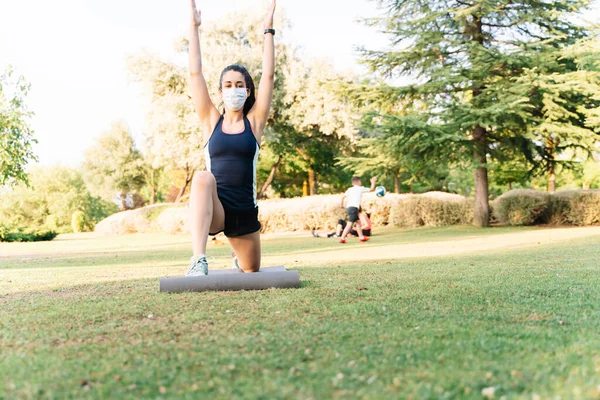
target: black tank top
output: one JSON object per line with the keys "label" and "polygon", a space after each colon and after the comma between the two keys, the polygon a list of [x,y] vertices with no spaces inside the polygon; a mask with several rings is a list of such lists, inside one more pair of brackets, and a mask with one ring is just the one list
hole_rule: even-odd
{"label": "black tank top", "polygon": [[249,120],[244,116],[244,131],[236,134],[227,134],[222,131],[223,117],[222,115],[205,147],[205,158],[207,170],[215,176],[218,196],[224,208],[239,210],[249,210],[257,207],[256,196],[256,170],[260,147],[251,129]]}

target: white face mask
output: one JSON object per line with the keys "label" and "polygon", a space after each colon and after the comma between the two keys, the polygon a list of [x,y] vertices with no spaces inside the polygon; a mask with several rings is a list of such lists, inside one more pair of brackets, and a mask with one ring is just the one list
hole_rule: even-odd
{"label": "white face mask", "polygon": [[222,88],[222,94],[223,102],[227,108],[233,111],[237,111],[241,109],[244,105],[248,96],[246,88]]}

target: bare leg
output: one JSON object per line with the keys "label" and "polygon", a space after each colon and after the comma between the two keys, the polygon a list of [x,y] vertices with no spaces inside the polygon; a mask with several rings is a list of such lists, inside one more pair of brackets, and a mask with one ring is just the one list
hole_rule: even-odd
{"label": "bare leg", "polygon": [[193,252],[195,256],[206,253],[206,246],[209,233],[218,231],[224,229],[224,211],[221,203],[217,195],[215,177],[209,172],[203,171],[195,174],[192,181],[190,199],[192,244]]}
{"label": "bare leg", "polygon": [[327,238],[329,237],[327,233],[325,233],[315,232],[316,236],[316,237],[323,238]]}
{"label": "bare leg", "polygon": [[342,233],[341,238],[341,239],[345,239],[345,238],[348,234],[351,229],[353,224],[355,224],[352,222],[348,222]]}
{"label": "bare leg", "polygon": [[356,223],[356,230],[358,234],[358,237],[362,239],[364,237],[362,228],[360,222],[360,221]]}
{"label": "bare leg", "polygon": [[227,237],[238,259],[240,268],[245,272],[258,272],[260,268],[261,258],[260,231],[239,237]]}

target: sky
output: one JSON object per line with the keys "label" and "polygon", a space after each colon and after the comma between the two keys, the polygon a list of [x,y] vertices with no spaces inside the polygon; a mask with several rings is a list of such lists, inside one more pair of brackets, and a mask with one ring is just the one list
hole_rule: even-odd
{"label": "sky", "polygon": [[[144,119],[147,102],[139,85],[130,82],[125,64],[126,57],[146,50],[168,59],[175,59],[174,44],[176,38],[187,34],[189,18],[189,0],[0,0],[0,71],[10,64],[33,85],[26,104],[36,114],[30,122],[39,142],[34,149],[42,165],[58,164],[76,166],[82,161],[84,152],[102,132],[108,129],[112,121],[125,120],[139,143],[143,137]],[[291,30],[284,32],[285,40],[301,47],[304,56],[328,58],[339,70],[351,68],[358,72],[356,45],[376,50],[388,44],[384,36],[357,21],[361,17],[377,16],[381,13],[372,0],[278,0],[278,10],[283,9],[292,26]],[[196,0],[204,22],[221,18],[229,12],[251,8],[264,8],[264,0]],[[597,5],[595,11],[587,17],[600,22],[600,10]]]}
{"label": "sky", "polygon": [[[147,104],[140,87],[130,81],[125,64],[126,57],[147,50],[166,59],[175,59],[174,44],[176,38],[187,34],[189,19],[189,0],[105,0],[101,1],[79,0],[0,0],[0,72],[9,64],[33,86],[26,102],[35,115],[30,122],[39,143],[33,148],[43,166],[56,164],[76,166],[82,161],[84,152],[99,134],[109,128],[111,122],[122,119],[128,123],[135,138],[139,141],[143,137],[144,117]],[[284,32],[286,40],[300,46],[304,55],[327,58],[339,69],[357,69],[355,45],[363,45],[373,49],[385,40],[376,31],[357,22],[358,17],[376,16],[379,12],[374,4],[366,0],[278,0],[278,8],[284,10],[292,25],[291,31]],[[235,0],[219,1],[197,0],[204,22],[221,18],[229,12],[251,8],[264,8],[264,0]]]}

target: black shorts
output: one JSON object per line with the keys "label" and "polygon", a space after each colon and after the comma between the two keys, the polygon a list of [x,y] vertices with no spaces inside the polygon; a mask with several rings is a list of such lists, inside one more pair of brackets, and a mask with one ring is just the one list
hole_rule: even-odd
{"label": "black shorts", "polygon": [[224,207],[225,215],[224,230],[209,234],[213,236],[223,232],[228,237],[237,237],[242,236],[260,231],[261,225],[258,219],[258,207],[248,210],[243,210],[229,209]]}
{"label": "black shorts", "polygon": [[347,207],[348,221],[351,222],[355,222],[359,219],[358,215],[359,213],[359,209],[356,207]]}
{"label": "black shorts", "polygon": [[[337,221],[340,226],[341,224],[342,230],[346,228],[347,222],[341,219]],[[363,235],[366,236],[371,236],[371,229],[367,229],[369,230],[363,230]],[[349,234],[353,235],[354,236],[358,236],[358,232],[354,229],[350,229]]]}

